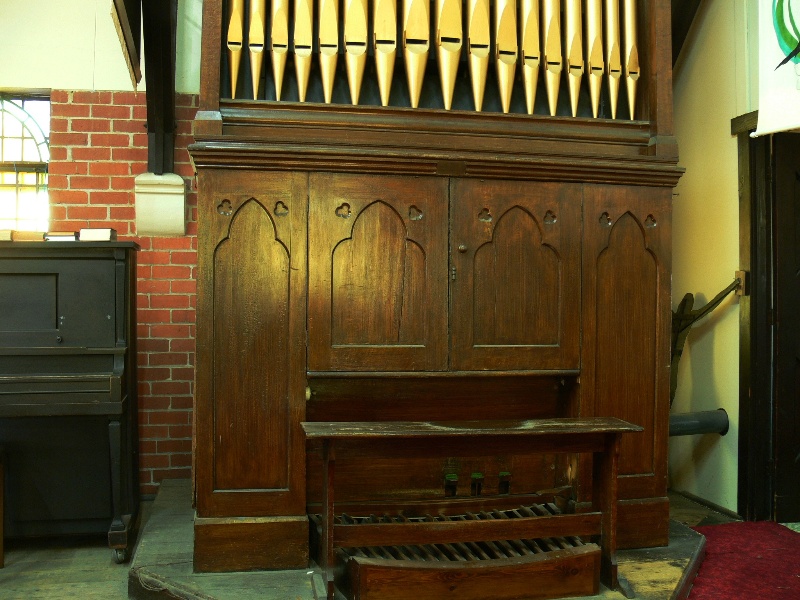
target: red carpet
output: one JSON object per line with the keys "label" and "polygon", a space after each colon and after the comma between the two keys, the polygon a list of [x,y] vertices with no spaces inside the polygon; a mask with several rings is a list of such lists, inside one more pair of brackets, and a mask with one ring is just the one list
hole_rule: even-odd
{"label": "red carpet", "polygon": [[800,600],[800,534],[773,522],[737,522],[725,524],[695,527],[694,529],[706,537],[706,556],[699,569],[689,600]]}

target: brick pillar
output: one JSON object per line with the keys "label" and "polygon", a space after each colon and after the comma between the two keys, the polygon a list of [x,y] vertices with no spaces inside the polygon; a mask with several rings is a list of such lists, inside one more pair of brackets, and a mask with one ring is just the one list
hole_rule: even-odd
{"label": "brick pillar", "polygon": [[197,263],[196,191],[187,148],[192,141],[191,126],[197,107],[197,96],[178,94],[176,98],[177,121],[175,171],[187,181],[187,235],[171,237],[141,237],[136,234],[134,191],[134,178],[147,170],[146,100],[143,92],[97,92],[56,90],[52,92],[49,182],[52,230],[76,231],[83,227],[114,227],[120,239],[135,241],[142,247],[138,257],[137,337],[139,392],[140,480],[142,494],[153,494],[163,478],[187,478],[191,476],[192,418],[194,377],[196,273]]}

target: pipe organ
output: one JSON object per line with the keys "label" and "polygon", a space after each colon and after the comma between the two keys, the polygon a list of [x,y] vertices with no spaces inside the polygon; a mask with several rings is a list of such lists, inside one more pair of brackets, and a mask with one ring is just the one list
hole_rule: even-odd
{"label": "pipe organ", "polygon": [[[668,543],[667,459],[670,344],[671,196],[681,174],[672,127],[670,6],[654,0],[204,0],[200,103],[190,149],[198,181],[198,275],[195,458],[196,507],[194,564],[197,571],[302,568],[312,560],[329,567],[330,583],[351,598],[382,597],[368,583],[398,567],[417,582],[417,597],[427,597],[425,577],[438,578],[432,562],[455,561],[448,569],[482,569],[493,592],[469,591],[476,598],[556,597],[581,593],[615,579],[614,548],[650,547]],[[450,550],[407,540],[433,527],[452,532]],[[505,519],[514,519],[531,539],[495,539],[487,531],[512,529]],[[578,584],[541,578],[560,569],[588,575]],[[407,546],[381,547],[380,533]],[[518,592],[495,595],[502,581]],[[559,531],[557,523],[572,523],[578,532]],[[354,540],[373,540],[364,548],[347,547]],[[337,462],[332,443],[347,451]],[[504,441],[504,427],[520,444]],[[548,422],[564,435],[548,435]]]}
{"label": "pipe organ", "polygon": [[[589,77],[589,95],[583,102],[585,115],[617,117],[619,79],[625,77],[627,96],[626,117],[633,119],[639,70],[637,31],[637,8],[635,0],[557,0],[495,0],[471,0],[435,0],[401,0],[399,16],[397,0],[318,0],[316,14],[312,0],[295,0],[293,21],[289,22],[286,0],[273,0],[267,17],[266,0],[230,0],[227,28],[227,95],[232,99],[305,102],[312,64],[316,63],[323,102],[389,106],[398,39],[401,43],[406,91],[393,105],[419,108],[423,85],[431,87],[424,100],[427,107],[451,109],[458,72],[472,81],[472,105],[465,98],[458,107],[481,112],[487,82],[488,58],[491,54],[496,74],[496,93],[502,113],[511,111],[511,95],[519,95],[516,111],[557,113],[562,71],[566,72],[568,113],[577,117],[584,73]],[[281,95],[286,57],[292,56],[296,66],[296,90],[289,98]],[[544,58],[546,106],[535,107],[540,56]],[[367,61],[370,75],[379,86],[379,95],[362,98],[360,94]],[[332,96],[337,77],[346,81],[348,92]],[[266,39],[271,47],[272,72],[263,62]],[[439,82],[424,79],[429,62],[439,75]],[[337,56],[344,53],[346,74],[337,71]],[[601,112],[602,88],[608,97]],[[244,46],[249,50],[249,60],[242,60]],[[517,70],[523,73],[521,85],[517,83]]]}

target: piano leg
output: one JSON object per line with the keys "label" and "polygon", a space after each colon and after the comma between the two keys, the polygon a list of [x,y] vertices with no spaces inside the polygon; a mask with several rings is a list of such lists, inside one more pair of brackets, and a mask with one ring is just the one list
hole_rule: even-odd
{"label": "piano leg", "polygon": [[128,533],[130,525],[130,515],[123,515],[123,476],[122,472],[123,456],[122,426],[118,415],[109,416],[109,438],[112,496],[112,522],[108,534],[108,542],[113,554],[114,562],[121,563],[128,559]]}

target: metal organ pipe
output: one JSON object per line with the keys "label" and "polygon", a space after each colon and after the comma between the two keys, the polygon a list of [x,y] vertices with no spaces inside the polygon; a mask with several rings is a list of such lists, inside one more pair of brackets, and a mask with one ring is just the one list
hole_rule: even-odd
{"label": "metal organ pipe", "polygon": [[236,90],[238,82],[238,73],[241,61],[241,55],[243,43],[244,0],[231,0],[230,5],[228,26],[227,33],[227,43],[230,73],[231,93],[232,98],[236,98]]}
{"label": "metal organ pipe", "polygon": [[468,0],[468,45],[469,65],[472,87],[474,105],[476,111],[481,111],[483,102],[490,50],[489,0]]}
{"label": "metal organ pipe", "polygon": [[248,47],[250,54],[250,63],[253,99],[257,99],[258,95],[260,79],[260,75],[263,63],[265,39],[266,7],[266,0],[251,0],[250,5],[248,41]]}
{"label": "metal organ pipe", "polygon": [[367,0],[344,0],[344,38],[345,56],[351,100],[353,106],[358,104],[363,75],[366,63],[368,34],[367,27]]}
{"label": "metal organ pipe", "polygon": [[[281,102],[287,56],[293,52],[299,101],[306,101],[312,62],[317,59],[325,103],[332,103],[339,53],[344,54],[351,103],[358,106],[371,45],[381,105],[389,106],[399,33],[402,37],[405,71],[411,108],[419,106],[431,44],[435,44],[443,106],[452,109],[462,49],[466,49],[466,62],[471,82],[474,110],[482,111],[490,56],[494,59],[499,99],[503,112],[510,111],[518,62],[521,69],[526,113],[536,113],[535,103],[540,69],[543,73],[549,114],[557,115],[562,70],[566,69],[570,114],[578,115],[582,82],[585,74],[592,116],[598,117],[603,85],[607,86],[611,117],[616,119],[621,79],[625,79],[630,118],[634,118],[638,81],[640,77],[637,0],[464,0],[403,0],[399,19],[397,0],[293,0],[293,28],[289,22],[289,0],[229,0],[225,32],[232,99],[236,97],[243,44],[248,44],[253,99],[258,101],[265,49],[268,44],[276,100]],[[431,7],[434,11],[434,29],[431,33]],[[248,34],[244,40],[245,14]]]}

